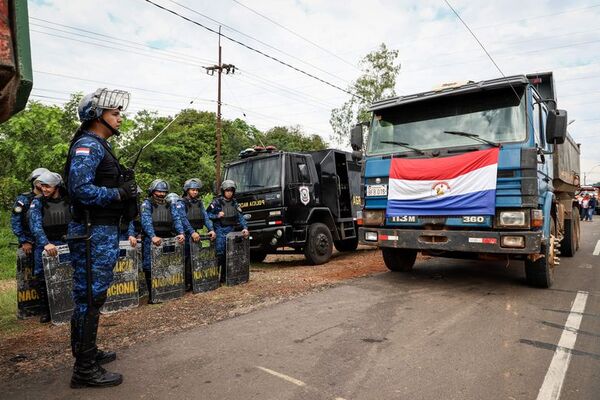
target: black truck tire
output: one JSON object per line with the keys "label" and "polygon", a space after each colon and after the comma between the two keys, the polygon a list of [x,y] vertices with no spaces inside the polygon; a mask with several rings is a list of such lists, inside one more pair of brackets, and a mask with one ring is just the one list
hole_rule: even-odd
{"label": "black truck tire", "polygon": [[534,261],[528,258],[525,261],[525,271],[527,283],[531,286],[542,288],[549,288],[552,286],[554,279],[554,263],[556,255],[555,252],[556,249],[555,244],[556,230],[554,217],[551,218],[551,231],[548,243],[542,244],[541,249],[541,257]]}
{"label": "black truck tire", "polygon": [[264,261],[267,255],[267,253],[265,251],[261,250],[251,250],[250,254],[250,258],[251,262],[259,263]]}
{"label": "black truck tire", "polygon": [[405,249],[391,248],[382,248],[382,252],[385,265],[390,271],[399,272],[410,272],[415,264],[417,254],[416,250]]}
{"label": "black truck tire", "polygon": [[342,240],[338,240],[334,241],[334,245],[336,249],[340,252],[350,252],[356,250],[358,246],[359,240],[358,242],[358,237],[354,237],[356,238]]}
{"label": "black truck tire", "polygon": [[[565,219],[565,228],[564,237],[561,243],[561,254],[567,257],[573,257],[578,249],[579,247],[580,234],[580,230],[579,217],[569,219]],[[573,208],[572,216],[578,216],[578,208]]]}
{"label": "black truck tire", "polygon": [[304,253],[306,258],[311,264],[316,265],[326,263],[331,257],[333,246],[333,242],[331,233],[328,227],[322,223],[314,223],[309,226],[306,244],[304,248]]}

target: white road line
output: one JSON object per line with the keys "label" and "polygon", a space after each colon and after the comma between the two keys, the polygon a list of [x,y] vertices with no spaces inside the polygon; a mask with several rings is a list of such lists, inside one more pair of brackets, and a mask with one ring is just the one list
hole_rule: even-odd
{"label": "white road line", "polygon": [[263,371],[287,381],[301,387],[305,386],[307,385],[303,382],[287,375],[259,366],[256,367],[260,369]]}
{"label": "white road line", "polygon": [[571,358],[571,352],[574,348],[577,337],[577,332],[580,326],[583,312],[584,312],[588,296],[588,292],[579,291],[575,299],[570,313],[568,317],[563,331],[543,383],[538,393],[537,400],[555,400],[559,399],[565,377]]}
{"label": "white road line", "polygon": [[600,253],[600,240],[598,240],[594,249],[593,254],[595,256],[599,255]]}

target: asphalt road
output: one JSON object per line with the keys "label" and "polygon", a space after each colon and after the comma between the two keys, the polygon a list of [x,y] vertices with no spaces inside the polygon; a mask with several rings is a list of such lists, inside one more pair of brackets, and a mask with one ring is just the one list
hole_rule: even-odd
{"label": "asphalt road", "polygon": [[107,366],[125,374],[125,382],[117,388],[72,390],[67,387],[71,370],[44,371],[33,377],[12,381],[0,390],[0,398],[52,399],[56,398],[233,399],[526,399],[600,399],[600,255],[600,222],[599,218],[591,223],[582,223],[583,246],[574,258],[563,258],[557,271],[555,286],[550,290],[535,289],[525,286],[522,262],[505,263],[436,259],[419,262],[411,274],[383,273],[257,311],[246,315],[178,334],[151,344],[138,344],[119,354],[119,360]]}

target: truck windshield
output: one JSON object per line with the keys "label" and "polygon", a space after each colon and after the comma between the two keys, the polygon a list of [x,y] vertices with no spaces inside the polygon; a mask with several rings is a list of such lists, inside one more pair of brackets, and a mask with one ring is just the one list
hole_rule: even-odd
{"label": "truck windshield", "polygon": [[237,185],[237,192],[244,192],[269,188],[280,187],[281,168],[279,155],[265,158],[250,158],[243,162],[230,165],[227,169],[225,179],[233,180]]}
{"label": "truck windshield", "polygon": [[394,142],[403,143],[419,150],[424,150],[473,145],[473,139],[465,136],[444,133],[448,131],[473,133],[490,142],[499,143],[523,141],[526,135],[524,87],[514,87],[516,94],[510,87],[460,95],[449,95],[375,111],[371,127],[367,152],[368,156],[412,151],[403,146],[396,146]]}

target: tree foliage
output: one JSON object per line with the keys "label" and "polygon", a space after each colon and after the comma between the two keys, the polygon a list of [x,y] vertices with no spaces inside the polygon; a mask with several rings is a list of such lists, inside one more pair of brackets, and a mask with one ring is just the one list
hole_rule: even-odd
{"label": "tree foliage", "polygon": [[373,101],[395,96],[395,89],[396,79],[400,70],[400,64],[395,64],[399,53],[398,50],[390,50],[383,42],[377,50],[367,54],[359,63],[364,73],[349,86],[348,90],[357,95],[352,97],[341,106],[332,110],[330,121],[333,131],[341,139],[348,138],[351,127],[360,122],[370,121],[368,109]]}
{"label": "tree foliage", "polygon": [[[171,185],[172,191],[180,192],[184,181],[192,177],[198,177],[205,183],[201,192],[206,193],[212,190],[212,184],[215,179],[215,134],[216,118],[213,112],[186,109],[174,116],[160,116],[155,112],[143,110],[132,116],[124,118],[121,128],[122,136],[110,140],[115,152],[125,166],[130,166],[143,145],[147,143],[170,122],[176,118],[172,125],[155,141],[143,151],[136,167],[136,176],[142,189],[146,189],[152,180],[158,178],[166,179]],[[26,109],[0,126],[0,156],[3,161],[0,165],[0,209],[10,207],[17,194],[29,189],[26,180],[32,170],[42,166],[62,174],[70,139],[78,127],[77,106],[82,94],[74,94],[63,107],[45,105],[34,101],[30,102]],[[240,119],[222,121],[222,160],[224,164],[237,158],[240,151],[261,143],[275,145],[280,149],[290,151],[304,151],[325,149],[328,145],[317,135],[308,136],[298,127],[275,127],[264,133]]]}

